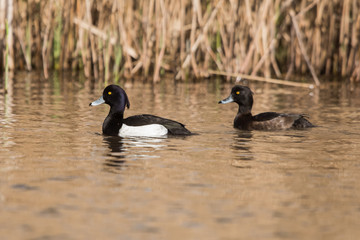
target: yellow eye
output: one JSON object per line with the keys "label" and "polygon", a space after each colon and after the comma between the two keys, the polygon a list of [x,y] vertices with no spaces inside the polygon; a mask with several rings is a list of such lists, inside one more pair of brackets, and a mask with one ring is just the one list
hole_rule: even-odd
{"label": "yellow eye", "polygon": [[239,95],[240,93],[240,91],[237,91],[236,94]]}
{"label": "yellow eye", "polygon": [[111,95],[113,93],[110,91],[109,90],[108,95]]}

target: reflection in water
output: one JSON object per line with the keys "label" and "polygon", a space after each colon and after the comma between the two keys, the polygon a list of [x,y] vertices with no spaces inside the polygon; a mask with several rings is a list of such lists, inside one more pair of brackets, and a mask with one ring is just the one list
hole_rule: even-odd
{"label": "reflection in water", "polygon": [[113,172],[117,172],[124,167],[134,166],[134,164],[129,164],[129,161],[135,161],[141,159],[159,158],[159,156],[153,153],[167,146],[168,145],[162,144],[167,138],[167,136],[162,137],[158,138],[144,137],[129,137],[125,138],[110,136],[104,136],[104,143],[106,143],[111,151],[105,155],[109,157],[105,162],[106,171]]}
{"label": "reflection in water", "polygon": [[127,158],[130,160],[148,159],[155,158],[159,158],[157,151],[161,149],[166,147],[167,145],[163,144],[167,138],[166,136],[157,138],[147,137],[133,137],[123,138],[123,142],[124,144],[125,150],[127,153]]}
{"label": "reflection in water", "polygon": [[122,168],[125,163],[125,155],[122,153],[124,152],[123,147],[122,138],[114,136],[104,136],[104,143],[106,143],[111,151],[105,155],[109,157],[109,158],[105,160],[104,167],[105,165],[105,171],[117,173]]}
{"label": "reflection in water", "polygon": [[[13,124],[15,122],[14,118],[13,107],[14,106],[13,99],[13,78],[9,78],[9,81],[7,91],[0,95],[0,106],[3,106],[3,109],[0,109],[0,129],[5,128],[10,128]],[[14,143],[11,136],[8,132],[8,131],[3,130],[1,131],[0,132],[0,146],[7,147],[14,145]]]}
{"label": "reflection in water", "polygon": [[137,148],[145,148],[140,151],[144,152],[148,152],[154,150],[154,149],[158,150],[166,146],[166,145],[159,143],[164,143],[164,140],[167,139],[167,136],[162,136],[164,137],[155,137],[157,138],[151,137],[130,137],[124,138],[124,143],[125,143],[129,146]]}
{"label": "reflection in water", "polygon": [[240,163],[237,161],[248,161],[253,160],[254,156],[251,150],[251,140],[253,136],[252,131],[247,131],[237,130],[236,136],[235,134],[234,137],[234,144],[232,145],[232,149],[234,149],[235,155],[235,160],[232,165],[238,167],[242,167],[238,165]]}

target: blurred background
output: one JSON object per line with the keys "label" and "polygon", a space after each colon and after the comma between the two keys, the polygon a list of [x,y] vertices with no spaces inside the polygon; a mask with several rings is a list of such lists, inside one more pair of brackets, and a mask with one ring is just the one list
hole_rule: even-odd
{"label": "blurred background", "polygon": [[213,74],[230,75],[244,74],[295,80],[301,80],[301,76],[311,76],[318,85],[318,78],[345,79],[360,80],[360,52],[359,48],[360,28],[360,2],[356,0],[285,0],[230,1],[218,0],[211,1],[189,0],[139,0],[135,1],[115,0],[94,1],[90,0],[0,0],[0,66],[1,76],[20,70],[42,70],[44,77],[48,79],[50,70],[63,70],[82,71],[86,77],[93,77],[108,80],[111,76],[116,81],[121,77],[129,78],[137,76],[156,82],[166,73],[172,73],[176,79],[208,77]]}

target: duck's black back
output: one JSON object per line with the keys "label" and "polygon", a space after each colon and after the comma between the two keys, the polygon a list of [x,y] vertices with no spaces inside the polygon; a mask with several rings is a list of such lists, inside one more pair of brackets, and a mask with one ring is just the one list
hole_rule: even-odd
{"label": "duck's black back", "polygon": [[148,114],[144,114],[140,115],[137,115],[129,117],[123,120],[123,123],[129,126],[139,126],[153,124],[158,124],[162,125],[167,128],[169,134],[176,135],[191,135],[191,133],[187,128],[186,130],[185,125],[179,122],[172,120],[152,115]]}

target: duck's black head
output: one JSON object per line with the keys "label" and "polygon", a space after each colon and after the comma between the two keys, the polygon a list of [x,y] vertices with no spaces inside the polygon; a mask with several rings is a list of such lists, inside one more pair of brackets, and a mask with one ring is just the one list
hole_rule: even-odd
{"label": "duck's black head", "polygon": [[237,85],[232,88],[231,93],[229,97],[220,101],[219,100],[219,104],[224,104],[228,103],[233,102],[237,103],[239,106],[239,112],[244,113],[251,112],[253,101],[252,91],[248,87],[244,86]]}
{"label": "duck's black head", "polygon": [[130,103],[127,96],[126,92],[120,87],[116,85],[109,85],[104,89],[103,94],[99,99],[91,103],[90,102],[90,106],[96,106],[104,103],[108,104],[111,108],[111,111],[121,112],[125,112],[125,107],[129,108],[130,107]]}

